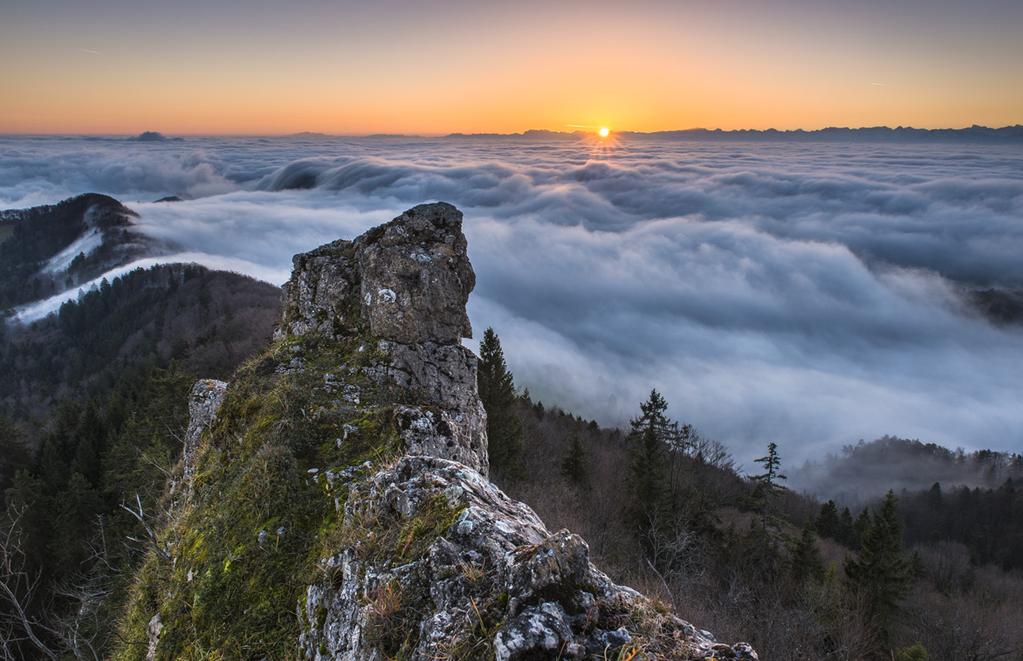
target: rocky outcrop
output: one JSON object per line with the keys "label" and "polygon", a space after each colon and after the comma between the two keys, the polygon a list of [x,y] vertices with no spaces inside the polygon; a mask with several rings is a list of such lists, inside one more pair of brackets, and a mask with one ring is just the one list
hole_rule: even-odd
{"label": "rocky outcrop", "polygon": [[191,390],[189,404],[189,424],[186,431],[182,455],[183,476],[186,482],[191,479],[195,466],[195,458],[203,432],[213,424],[216,414],[223,402],[228,384],[222,381],[211,379],[204,379],[197,382]]}
{"label": "rocky outcrop", "polygon": [[462,337],[471,337],[471,328],[465,309],[469,294],[475,285],[475,276],[466,253],[466,240],[461,230],[462,214],[450,204],[436,203],[413,208],[391,222],[369,231],[353,241],[340,240],[294,257],[292,278],[285,286],[286,297],[281,333],[291,335],[319,332],[335,337],[364,332],[376,338],[406,344],[424,343],[457,344]]}
{"label": "rocky outcrop", "polygon": [[470,330],[464,307],[474,282],[458,210],[447,204],[422,205],[352,241],[338,241],[297,257],[276,342],[237,371],[228,389],[218,382],[200,382],[194,389],[184,472],[192,476],[186,506],[175,508],[160,536],[171,557],[151,555],[139,573],[120,634],[117,658],[182,658],[224,656],[382,661],[390,659],[532,660],[537,659],[757,659],[748,644],[725,645],[672,614],[666,606],[613,582],[590,562],[587,543],[568,531],[549,532],[529,506],[511,499],[487,479],[486,418],[476,387],[476,357],[459,343]]}
{"label": "rocky outcrop", "polygon": [[[326,581],[310,586],[299,613],[304,625],[301,641],[307,659],[495,659],[499,660],[633,658],[632,652],[651,658],[696,659],[757,659],[749,645],[725,646],[631,589],[617,585],[590,563],[586,543],[566,530],[550,534],[530,507],[512,500],[474,470],[455,462],[424,456],[408,456],[355,487],[343,511],[348,544],[322,561]],[[418,528],[427,531],[424,539],[401,534]]]}
{"label": "rocky outcrop", "polygon": [[485,413],[476,391],[476,358],[460,341],[472,333],[465,306],[476,279],[466,253],[467,243],[461,229],[462,213],[447,203],[418,206],[352,241],[339,240],[295,257],[292,277],[285,286],[285,304],[278,339],[314,334],[337,340],[354,336],[366,338],[380,356],[380,361],[360,371],[378,389],[390,390],[395,403],[408,404],[399,415],[408,451],[456,460],[486,474],[488,470]]}

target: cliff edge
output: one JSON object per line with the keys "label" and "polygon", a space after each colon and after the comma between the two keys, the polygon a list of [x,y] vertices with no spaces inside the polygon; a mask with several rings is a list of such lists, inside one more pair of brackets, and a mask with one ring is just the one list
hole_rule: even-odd
{"label": "cliff edge", "polygon": [[530,507],[510,499],[487,480],[486,419],[476,388],[476,357],[460,344],[471,332],[464,305],[475,283],[457,208],[439,203],[419,206],[351,241],[337,241],[295,258],[280,327],[272,345],[240,369],[229,385],[203,381],[195,390],[187,452],[163,508],[166,512],[153,548],[136,579],[122,623],[116,658],[497,659],[757,659],[747,644],[724,645],[641,594],[616,584],[591,564],[585,541],[567,531],[549,532]]}

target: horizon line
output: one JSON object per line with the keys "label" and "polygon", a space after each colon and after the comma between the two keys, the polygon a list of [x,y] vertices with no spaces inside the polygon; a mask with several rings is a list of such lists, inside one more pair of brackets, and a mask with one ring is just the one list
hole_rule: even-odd
{"label": "horizon line", "polygon": [[[193,132],[165,133],[151,129],[140,132],[122,133],[92,132],[12,132],[0,131],[0,137],[27,137],[138,138],[145,134],[158,134],[149,141],[158,142],[190,137],[254,137],[273,138],[296,137],[365,138],[418,138],[423,139],[489,137],[524,137],[535,134],[567,136],[591,135],[596,133],[596,129],[577,129],[569,130],[531,128],[516,132],[485,131],[467,132],[417,132],[411,133],[379,131],[360,133],[315,131],[301,130],[297,131],[258,133],[246,132]],[[995,132],[1017,129],[1023,130],[1023,122],[996,127],[974,124],[966,126],[929,128],[904,125],[823,126],[819,128],[795,128],[791,129],[765,128],[722,128],[694,127],[645,131],[608,127],[613,135],[648,136],[687,133],[705,133],[714,135],[733,134],[787,134],[802,135],[838,131],[910,131],[918,133],[928,133],[982,131]]]}

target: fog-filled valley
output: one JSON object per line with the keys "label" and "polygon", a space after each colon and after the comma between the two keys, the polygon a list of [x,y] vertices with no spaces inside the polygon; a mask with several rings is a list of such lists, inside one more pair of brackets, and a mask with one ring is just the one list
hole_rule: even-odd
{"label": "fog-filled valley", "polygon": [[[292,255],[338,237],[351,237],[419,201],[443,199],[461,207],[479,284],[468,306],[474,326],[500,330],[518,381],[536,395],[606,424],[621,425],[651,386],[667,393],[675,414],[693,422],[748,462],[768,439],[780,442],[794,460],[819,458],[848,444],[889,434],[968,449],[1019,450],[1023,413],[1017,405],[1023,344],[1016,310],[1023,277],[1018,257],[1023,239],[1023,154],[1018,145],[959,142],[695,141],[623,135],[605,143],[578,136],[423,138],[337,138],[307,135],[277,138],[197,138],[144,142],[113,138],[0,138],[0,206],[11,208],[48,204],[85,191],[110,194],[138,213],[137,228],[171,250],[118,267],[118,272],[165,261],[186,261],[240,272],[277,285],[286,280]],[[36,318],[78,294],[78,285],[56,298],[19,309],[24,318]]]}

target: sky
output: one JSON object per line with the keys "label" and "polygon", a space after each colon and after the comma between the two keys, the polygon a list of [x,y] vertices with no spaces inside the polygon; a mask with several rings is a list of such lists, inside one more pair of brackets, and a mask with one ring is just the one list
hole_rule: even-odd
{"label": "sky", "polygon": [[173,2],[146,0],[0,0],[0,133],[131,134],[151,129],[171,134],[282,134],[304,131],[350,134],[389,133],[516,132],[528,129],[568,130],[606,126],[618,130],[649,131],[698,127],[808,129],[830,126],[910,125],[924,128],[1023,123],[1023,4],[1017,0],[864,0],[857,2],[818,0],[697,0],[612,2],[517,2],[380,0],[372,3],[331,0],[180,0]]}
{"label": "sky", "polygon": [[[292,256],[338,238],[351,238],[419,203],[444,199],[463,210],[470,257],[478,277],[468,308],[477,339],[488,325],[496,328],[517,383],[545,402],[609,425],[626,423],[653,387],[665,394],[672,414],[728,445],[747,467],[770,440],[778,443],[789,465],[836,451],[843,445],[891,434],[945,445],[1023,451],[1023,327],[994,325],[966,302],[968,289],[995,287],[1023,290],[1023,145],[924,143],[757,143],[699,142],[620,136],[612,141],[497,139],[191,138],[176,142],[144,143],[121,139],[0,137],[0,208],[39,205],[90,190],[112,194],[138,212],[141,231],[178,246],[179,253],[140,262],[185,261],[242,272],[278,285],[289,277]],[[186,198],[183,202],[153,203],[168,194]],[[53,300],[30,313],[50,312],[61,302]]]}

